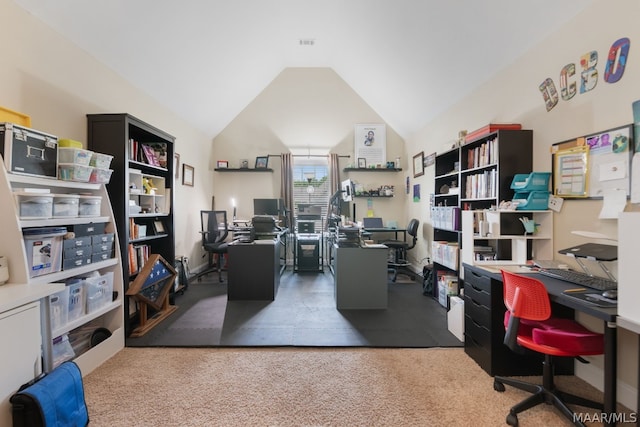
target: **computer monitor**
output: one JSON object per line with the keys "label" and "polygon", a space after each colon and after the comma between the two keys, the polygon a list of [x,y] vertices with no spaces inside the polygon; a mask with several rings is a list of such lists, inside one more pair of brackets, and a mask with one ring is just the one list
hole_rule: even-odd
{"label": "computer monitor", "polygon": [[284,210],[284,204],[282,199],[253,199],[254,209],[254,215],[264,215],[279,216]]}
{"label": "computer monitor", "polygon": [[350,178],[346,180],[342,181],[341,185],[342,195],[342,200],[347,202],[352,201],[354,191],[354,187],[353,183]]}

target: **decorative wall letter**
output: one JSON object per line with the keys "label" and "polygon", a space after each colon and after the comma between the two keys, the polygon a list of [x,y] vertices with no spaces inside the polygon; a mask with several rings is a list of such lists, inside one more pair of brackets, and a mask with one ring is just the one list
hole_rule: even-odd
{"label": "decorative wall letter", "polygon": [[629,38],[621,38],[614,42],[610,48],[605,69],[604,80],[609,83],[614,83],[620,80],[624,72],[627,61],[627,58],[630,46],[630,42]]}
{"label": "decorative wall letter", "polygon": [[595,67],[596,67],[598,60],[598,55],[596,51],[591,51],[581,57],[580,64],[583,70],[581,74],[581,83],[580,92],[581,94],[587,92],[591,90],[596,86],[598,77],[598,73]]}
{"label": "decorative wall letter", "polygon": [[577,86],[575,81],[568,83],[569,77],[574,76],[575,74],[575,63],[565,65],[562,69],[560,73],[560,81],[561,95],[562,99],[566,101],[572,98],[576,94],[577,90]]}
{"label": "decorative wall letter", "polygon": [[553,82],[551,78],[547,78],[539,85],[539,89],[542,94],[545,104],[547,112],[553,109],[557,105],[558,101],[558,96],[557,91]]}

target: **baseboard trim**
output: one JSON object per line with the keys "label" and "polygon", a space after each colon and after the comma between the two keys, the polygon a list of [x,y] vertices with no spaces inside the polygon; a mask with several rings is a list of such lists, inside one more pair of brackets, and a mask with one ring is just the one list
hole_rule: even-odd
{"label": "baseboard trim", "polygon": [[[575,364],[575,375],[599,390],[603,392],[604,386],[604,373],[602,369],[592,364],[586,364],[576,361]],[[637,389],[618,378],[617,381],[617,391],[616,389],[617,402],[632,410],[638,411],[637,404]]]}

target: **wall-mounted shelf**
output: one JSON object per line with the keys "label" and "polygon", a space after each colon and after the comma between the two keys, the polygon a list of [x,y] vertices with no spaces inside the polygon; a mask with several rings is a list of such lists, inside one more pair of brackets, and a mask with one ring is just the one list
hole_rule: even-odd
{"label": "wall-mounted shelf", "polygon": [[354,197],[359,198],[393,198],[393,195],[389,196],[383,195],[354,195]]}
{"label": "wall-mounted shelf", "polygon": [[402,171],[402,168],[344,168],[343,171],[346,172],[350,172],[354,171],[359,172],[397,172]]}
{"label": "wall-mounted shelf", "polygon": [[219,172],[273,172],[273,169],[269,168],[215,168],[214,171]]}

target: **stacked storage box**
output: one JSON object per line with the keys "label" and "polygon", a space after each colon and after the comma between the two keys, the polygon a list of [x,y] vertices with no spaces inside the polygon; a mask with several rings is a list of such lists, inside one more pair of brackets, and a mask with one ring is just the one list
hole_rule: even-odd
{"label": "stacked storage box", "polygon": [[512,182],[511,187],[515,192],[512,202],[517,202],[516,210],[544,210],[548,209],[548,202],[550,194],[549,187],[549,182],[551,173],[547,172],[532,172],[528,174],[516,174]]}
{"label": "stacked storage box", "polygon": [[107,184],[110,180],[112,170],[109,169],[113,156],[94,152],[89,150],[82,149],[82,145],[80,142],[62,138],[59,142],[58,155],[58,173],[59,179],[65,180]]}
{"label": "stacked storage box", "polygon": [[70,231],[74,232],[74,237],[65,239],[63,243],[63,270],[66,270],[88,264],[105,260],[113,257],[114,253],[114,233],[105,233],[105,223],[91,223],[89,224],[80,224],[72,226]]}

